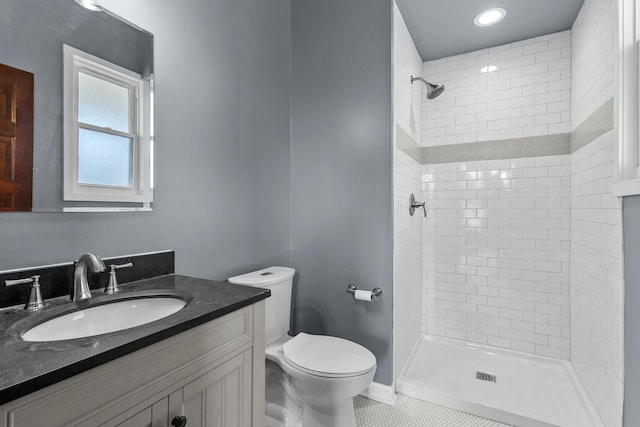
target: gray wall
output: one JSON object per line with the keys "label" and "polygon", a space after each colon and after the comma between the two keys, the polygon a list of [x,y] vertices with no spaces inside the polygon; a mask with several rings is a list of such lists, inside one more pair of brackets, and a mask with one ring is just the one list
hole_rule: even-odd
{"label": "gray wall", "polygon": [[69,261],[89,250],[103,256],[167,249],[176,250],[176,272],[207,278],[224,278],[251,268],[289,263],[289,149],[291,0],[215,0],[189,0],[188,5],[172,0],[103,0],[103,4],[119,15],[154,33],[156,86],[156,170],[155,213],[86,214],[64,213],[10,213],[0,215],[0,269]]}
{"label": "gray wall", "polygon": [[640,400],[640,349],[640,276],[640,220],[640,196],[624,197],[623,210],[625,285],[625,304],[624,337],[625,343],[624,414],[624,426],[640,426],[640,408],[638,404]]}
{"label": "gray wall", "polygon": [[[391,64],[392,4],[390,0],[295,0],[292,4],[291,221],[291,264],[297,271],[294,330],[315,333],[325,333],[353,340],[369,348],[377,356],[378,366],[375,381],[389,385],[392,381],[392,254],[393,246]],[[350,282],[368,290],[377,286],[383,289],[383,296],[374,302],[356,302],[345,290]]]}

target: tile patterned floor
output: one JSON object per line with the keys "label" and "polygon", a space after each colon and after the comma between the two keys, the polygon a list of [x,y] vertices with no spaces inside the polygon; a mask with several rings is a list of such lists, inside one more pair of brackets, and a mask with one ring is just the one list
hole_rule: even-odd
{"label": "tile patterned floor", "polygon": [[388,405],[359,396],[354,400],[357,427],[509,427],[508,425],[489,420],[434,404],[405,396],[399,395],[395,406]]}

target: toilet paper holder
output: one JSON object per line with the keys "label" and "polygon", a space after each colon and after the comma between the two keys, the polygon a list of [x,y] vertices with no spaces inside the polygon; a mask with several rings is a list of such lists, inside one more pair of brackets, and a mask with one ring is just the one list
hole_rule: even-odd
{"label": "toilet paper holder", "polygon": [[[382,290],[378,286],[371,291],[373,297],[378,297],[382,294]],[[347,288],[347,292],[348,292],[355,295],[355,291],[358,290],[357,286],[354,284],[349,284]]]}

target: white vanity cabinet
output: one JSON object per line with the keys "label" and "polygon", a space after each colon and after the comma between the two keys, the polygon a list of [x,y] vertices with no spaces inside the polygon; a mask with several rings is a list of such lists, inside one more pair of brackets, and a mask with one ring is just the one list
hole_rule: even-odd
{"label": "white vanity cabinet", "polygon": [[[132,407],[103,423],[99,418],[86,420],[81,425],[92,425],[126,427],[132,427],[151,426],[155,427],[172,426],[171,422],[176,416],[183,415],[187,421],[186,427],[251,426],[252,403],[251,394],[251,348],[237,355],[207,372],[195,378],[189,378],[190,382],[182,387],[183,380],[176,391],[141,410],[139,406]],[[146,402],[140,405],[145,406]]]}
{"label": "white vanity cabinet", "polygon": [[175,416],[186,416],[186,427],[235,426],[264,427],[264,300],[256,303],[141,349],[115,360],[8,403],[0,407],[0,427],[73,426],[171,427]]}

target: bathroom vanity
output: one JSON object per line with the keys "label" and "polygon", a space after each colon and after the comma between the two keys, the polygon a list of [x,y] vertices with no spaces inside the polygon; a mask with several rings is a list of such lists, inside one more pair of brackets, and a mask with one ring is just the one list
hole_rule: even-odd
{"label": "bathroom vanity", "polygon": [[26,342],[20,337],[25,327],[38,322],[72,303],[62,298],[46,301],[48,306],[36,315],[28,315],[21,310],[0,314],[0,326],[3,331],[0,342],[0,427],[51,426],[147,426],[158,427],[181,426],[186,421],[189,427],[204,425],[225,426],[264,426],[264,299],[270,295],[268,290],[234,285],[171,274],[124,285],[117,298],[148,293],[186,295],[187,303],[183,309],[163,319],[122,331],[69,340],[42,342]]}

